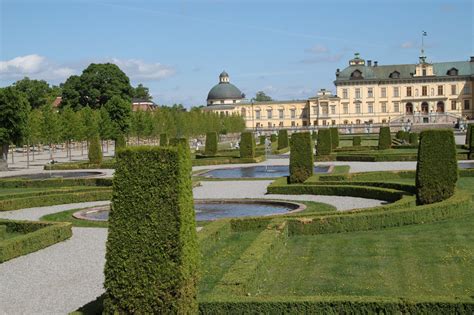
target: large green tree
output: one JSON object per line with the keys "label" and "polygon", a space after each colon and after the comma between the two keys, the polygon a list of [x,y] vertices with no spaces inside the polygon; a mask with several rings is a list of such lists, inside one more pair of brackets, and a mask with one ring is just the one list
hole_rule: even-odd
{"label": "large green tree", "polygon": [[73,76],[66,81],[63,87],[63,97],[64,105],[70,105],[76,110],[82,107],[88,106],[94,109],[100,108],[115,96],[117,96],[125,100],[130,101],[134,91],[130,84],[130,81],[126,74],[116,65],[111,63],[103,64],[90,64],[79,77]]}
{"label": "large green tree", "polygon": [[9,145],[12,143],[18,144],[22,142],[27,132],[28,116],[30,109],[29,103],[26,97],[23,93],[12,87],[7,87],[5,88],[0,88],[0,142],[2,149],[2,159],[7,160]]}
{"label": "large green tree", "polygon": [[260,102],[271,101],[273,100],[270,96],[266,95],[263,91],[258,91],[253,99],[255,101]]}
{"label": "large green tree", "polygon": [[144,86],[141,84],[140,84],[135,88],[133,88],[133,96],[134,98],[143,99],[148,101],[152,100],[152,97],[149,92],[149,88]]}
{"label": "large green tree", "polygon": [[131,105],[128,101],[123,99],[118,96],[114,96],[105,104],[105,108],[109,115],[114,127],[114,140],[119,134],[126,134],[129,130],[131,122]]}
{"label": "large green tree", "polygon": [[51,103],[55,96],[51,95],[53,91],[47,82],[43,80],[32,80],[27,77],[14,83],[13,86],[25,94],[30,105],[33,109],[38,108],[44,105]]}

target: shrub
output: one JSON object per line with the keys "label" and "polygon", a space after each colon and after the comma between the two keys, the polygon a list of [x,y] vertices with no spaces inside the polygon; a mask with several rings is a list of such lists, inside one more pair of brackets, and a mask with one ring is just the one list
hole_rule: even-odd
{"label": "shrub", "polygon": [[361,146],[361,142],[362,140],[361,136],[354,136],[353,139],[353,146]]}
{"label": "shrub", "polygon": [[332,150],[331,131],[328,129],[323,129],[318,132],[317,151],[317,155],[330,155]]}
{"label": "shrub", "polygon": [[262,134],[259,138],[259,144],[261,145],[265,145],[265,143],[266,137],[263,135]]}
{"label": "shrub", "polygon": [[339,137],[338,128],[329,128],[331,132],[331,146],[333,150],[339,146]]}
{"label": "shrub", "polygon": [[168,146],[169,144],[168,134],[167,133],[163,133],[161,134],[160,135],[160,143],[159,141],[160,146]]}
{"label": "shrub", "polygon": [[314,162],[313,161],[313,150],[311,136],[309,132],[304,132],[300,133],[294,133],[292,136],[290,154],[290,170],[289,183],[301,183],[313,175]]}
{"label": "shrub", "polygon": [[118,149],[126,147],[126,141],[124,135],[121,133],[120,133],[116,136],[115,141],[115,151],[119,150]]}
{"label": "shrub", "polygon": [[173,313],[192,314],[197,313],[196,290],[199,254],[195,225],[195,215],[193,207],[190,160],[181,144],[177,148],[141,147],[119,151],[117,161],[117,168],[114,178],[114,191],[110,216],[106,255],[105,276],[104,286],[106,290],[104,304],[104,312],[108,314],[117,313],[168,314]]}
{"label": "shrub", "polygon": [[318,132],[315,130],[314,130],[311,135],[313,141],[316,141],[318,137]]}
{"label": "shrub", "polygon": [[275,134],[271,134],[270,139],[270,140],[272,143],[277,141],[277,136]]}
{"label": "shrub", "polygon": [[465,143],[468,147],[469,146],[471,137],[471,130],[474,129],[474,124],[468,124],[467,126],[467,130],[466,134]]}
{"label": "shrub", "polygon": [[420,143],[418,151],[418,159],[416,172],[417,204],[421,205],[435,203],[446,199],[453,195],[458,175],[458,169],[456,157],[456,149],[454,135],[451,130],[426,130],[421,132],[420,137]]}
{"label": "shrub", "polygon": [[88,158],[90,163],[96,164],[100,164],[102,161],[102,150],[100,142],[99,135],[96,135],[89,139],[89,143]]}
{"label": "shrub", "polygon": [[277,149],[280,150],[288,147],[289,145],[288,138],[288,134],[287,130],[279,130],[278,135],[278,145]]}
{"label": "shrub", "polygon": [[243,158],[254,158],[255,156],[255,141],[254,136],[252,132],[242,132],[241,134],[240,149],[240,157]]}
{"label": "shrub", "polygon": [[205,155],[211,156],[215,156],[217,154],[218,140],[217,133],[215,132],[208,132],[206,135],[205,151]]}
{"label": "shrub", "polygon": [[379,138],[378,149],[380,150],[389,149],[391,146],[391,139],[390,128],[388,127],[380,127],[379,134]]}
{"label": "shrub", "polygon": [[418,146],[419,143],[418,138],[419,140],[419,135],[420,134],[412,132],[414,133],[409,133],[409,143],[414,146]]}
{"label": "shrub", "polygon": [[399,132],[398,130],[395,136],[396,139],[403,140],[403,135],[404,131],[403,130],[399,130]]}

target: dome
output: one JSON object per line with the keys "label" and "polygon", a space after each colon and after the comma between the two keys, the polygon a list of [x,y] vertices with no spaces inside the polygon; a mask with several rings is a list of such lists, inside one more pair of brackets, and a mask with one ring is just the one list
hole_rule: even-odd
{"label": "dome", "polygon": [[220,75],[219,77],[221,78],[224,77],[229,77],[228,73],[225,71],[223,71]]}
{"label": "dome", "polygon": [[208,95],[207,100],[211,100],[232,99],[242,99],[242,92],[234,85],[230,83],[224,83],[220,82],[222,83],[217,84],[209,91]]}

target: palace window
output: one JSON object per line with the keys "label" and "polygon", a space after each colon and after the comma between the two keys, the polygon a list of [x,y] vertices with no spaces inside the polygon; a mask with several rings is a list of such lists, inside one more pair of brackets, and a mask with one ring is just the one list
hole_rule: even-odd
{"label": "palace window", "polygon": [[343,99],[348,99],[348,89],[343,89],[342,93],[343,95]]}
{"label": "palace window", "polygon": [[295,127],[295,121],[292,121],[291,124],[292,127]]}
{"label": "palace window", "polygon": [[456,106],[457,102],[454,100],[452,100],[451,103],[451,110],[456,110],[457,108],[457,104]]}
{"label": "palace window", "polygon": [[389,76],[389,77],[393,79],[398,79],[400,77],[400,73],[397,71],[392,72]]}
{"label": "palace window", "polygon": [[260,110],[256,110],[255,113],[256,119],[259,120],[261,116],[261,111]]}
{"label": "palace window", "polygon": [[443,95],[444,94],[443,91],[443,86],[442,85],[438,85],[438,94],[436,95]]}
{"label": "palace window", "polygon": [[368,88],[368,92],[367,90],[368,94],[368,98],[373,98],[373,88]]}
{"label": "palace window", "polygon": [[224,100],[221,100],[220,103],[223,104],[224,104]]}
{"label": "palace window", "polygon": [[267,125],[270,129],[272,127],[272,123],[270,122],[269,121]]}
{"label": "palace window", "polygon": [[395,112],[399,112],[400,110],[399,102],[394,102],[393,105],[393,111]]}
{"label": "palace window", "polygon": [[328,105],[321,105],[322,114],[323,116],[327,116],[329,114],[328,109]]}
{"label": "palace window", "polygon": [[336,114],[336,106],[335,105],[331,105],[331,114],[334,114],[332,115]]}
{"label": "palace window", "polygon": [[395,97],[399,97],[399,87],[394,87],[393,90],[393,96]]}
{"label": "palace window", "polygon": [[456,93],[456,89],[457,91],[456,86],[457,85],[451,85],[451,95],[455,95]]}
{"label": "palace window", "polygon": [[452,69],[448,70],[447,75],[451,76],[455,76],[458,75],[458,70],[455,68],[450,68]]}
{"label": "palace window", "polygon": [[359,114],[361,113],[361,105],[360,104],[356,104],[355,107],[356,113]]}
{"label": "palace window", "polygon": [[386,103],[382,103],[381,106],[381,111],[384,113],[388,112],[387,111],[387,104]]}
{"label": "palace window", "polygon": [[359,119],[357,119],[356,122],[356,124],[361,124],[361,120]]}
{"label": "palace window", "polygon": [[272,119],[272,115],[273,113],[272,109],[267,109],[267,119]]}
{"label": "palace window", "polygon": [[313,115],[317,116],[318,114],[318,107],[317,106],[313,106]]}
{"label": "palace window", "polygon": [[467,83],[464,87],[463,92],[464,95],[468,95],[471,94],[471,90],[469,85]]}
{"label": "palace window", "polygon": [[343,122],[346,126],[348,124],[348,120],[344,120],[345,121]]}
{"label": "palace window", "polygon": [[314,120],[313,123],[314,126],[317,126],[318,125],[318,121],[316,120]]}
{"label": "palace window", "polygon": [[368,103],[368,113],[373,113],[374,112],[373,103]]}
{"label": "palace window", "polygon": [[355,91],[355,97],[356,99],[360,99],[361,97],[361,93],[360,88],[356,88]]}
{"label": "palace window", "polygon": [[327,125],[327,121],[325,120],[322,121],[323,126]]}
{"label": "palace window", "polygon": [[469,110],[470,108],[470,101],[468,100],[464,100],[464,110]]}
{"label": "palace window", "polygon": [[362,72],[358,70],[356,70],[351,73],[351,77],[349,78],[354,79],[363,79],[362,74]]}
{"label": "palace window", "polygon": [[331,120],[331,124],[334,125],[336,125],[336,120]]}
{"label": "palace window", "polygon": [[283,121],[280,121],[279,123],[279,127],[283,127]]}
{"label": "palace window", "polygon": [[291,119],[295,119],[296,117],[296,110],[295,109],[291,109],[290,111],[290,115]]}
{"label": "palace window", "polygon": [[406,87],[406,96],[407,96],[411,97],[412,95],[412,87]]}
{"label": "palace window", "polygon": [[343,112],[344,114],[348,114],[348,104],[343,104]]}
{"label": "palace window", "polygon": [[422,96],[427,96],[428,95],[427,88],[428,90],[427,86],[422,86]]}
{"label": "palace window", "polygon": [[427,71],[424,67],[422,70],[422,76],[427,76]]}
{"label": "palace window", "polygon": [[382,123],[386,123],[387,122],[386,119],[382,119]]}
{"label": "palace window", "polygon": [[384,87],[382,88],[381,89],[381,96],[382,98],[386,98],[386,88]]}
{"label": "palace window", "polygon": [[279,119],[283,119],[284,117],[284,110],[283,109],[279,109]]}

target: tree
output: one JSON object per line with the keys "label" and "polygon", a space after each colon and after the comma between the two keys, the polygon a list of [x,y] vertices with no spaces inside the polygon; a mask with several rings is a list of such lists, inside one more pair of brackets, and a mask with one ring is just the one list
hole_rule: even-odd
{"label": "tree", "polygon": [[75,110],[79,110],[82,107],[81,102],[81,97],[80,93],[81,89],[81,80],[79,76],[75,75],[70,76],[62,86],[62,96],[61,107],[69,106]]}
{"label": "tree", "polygon": [[77,114],[68,106],[62,110],[60,114],[61,130],[61,136],[62,140],[66,141],[67,147],[67,154],[71,160],[71,141],[74,139],[79,140],[77,132],[79,128],[78,114]]}
{"label": "tree", "polygon": [[[100,138],[103,140],[109,140],[113,139],[114,135],[114,126],[109,114],[105,107],[100,108],[100,115],[99,132]],[[108,141],[106,141],[107,143],[107,147],[106,151],[108,152]]]}
{"label": "tree", "polygon": [[114,96],[105,104],[105,108],[107,111],[113,124],[114,134],[114,139],[116,139],[118,133],[122,134],[126,134],[129,130],[131,123],[131,105],[128,101],[124,100],[118,96]]}
{"label": "tree", "polygon": [[47,82],[43,80],[32,80],[27,77],[14,83],[13,86],[17,89],[25,94],[30,105],[32,109],[38,108],[51,102],[52,100],[52,96],[51,94],[52,90]]}
{"label": "tree", "polygon": [[90,145],[89,144],[88,154],[89,162],[92,164],[97,164],[99,165],[102,161],[102,153],[99,136],[97,133],[96,135],[95,135],[89,139]]}
{"label": "tree", "polygon": [[59,117],[57,112],[53,109],[52,105],[47,104],[41,108],[43,118],[42,125],[42,138],[49,146],[50,155],[50,159],[53,160],[53,144],[55,144],[59,141],[61,134],[61,126]]}
{"label": "tree", "polygon": [[35,109],[30,112],[29,116],[28,127],[28,135],[29,143],[33,145],[33,160],[35,159],[35,155],[34,154],[35,150],[35,146],[41,142],[42,128],[42,119],[43,121],[42,111],[39,109]]}
{"label": "tree", "polygon": [[254,101],[261,102],[272,101],[273,99],[269,96],[268,96],[262,91],[258,91],[253,99]]}
{"label": "tree", "polygon": [[12,87],[0,88],[0,143],[2,147],[2,157],[6,163],[8,154],[9,146],[12,143],[18,144],[22,142],[27,132],[28,115],[30,108],[27,98],[23,93]]}
{"label": "tree", "polygon": [[140,84],[135,88],[133,88],[133,96],[134,98],[143,99],[149,101],[153,100],[152,99],[152,97],[149,93],[149,88],[144,86],[141,84]]}

